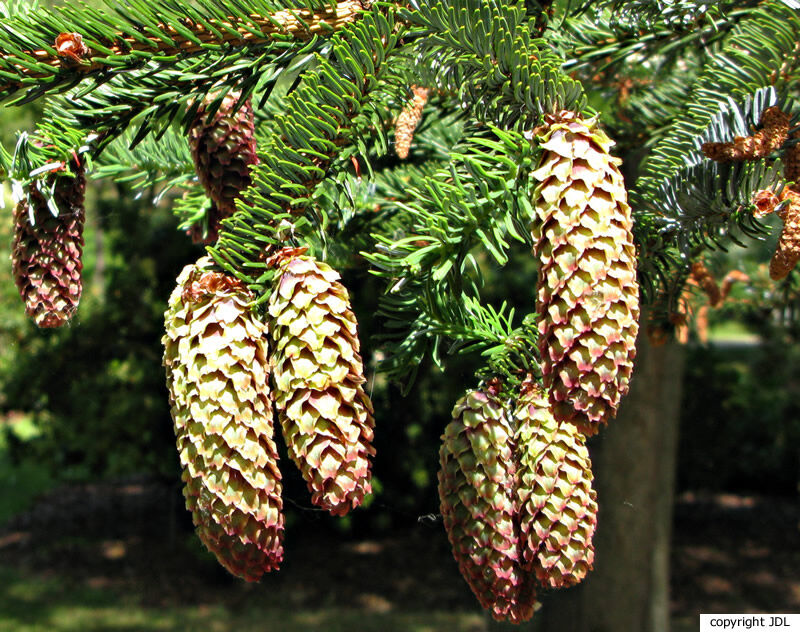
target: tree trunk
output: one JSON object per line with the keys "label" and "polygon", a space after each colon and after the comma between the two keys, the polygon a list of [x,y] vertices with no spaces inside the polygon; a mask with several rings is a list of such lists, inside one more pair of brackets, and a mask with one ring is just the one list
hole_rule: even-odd
{"label": "tree trunk", "polygon": [[[669,628],[669,558],[677,440],[683,366],[683,349],[673,344],[652,348],[641,335],[636,366],[630,391],[620,407],[619,414],[590,444],[599,506],[598,527],[594,540],[596,549],[594,569],[581,586],[540,595],[544,606],[523,629],[539,631],[578,632],[667,632]],[[491,623],[490,630],[505,630],[514,628]]]}

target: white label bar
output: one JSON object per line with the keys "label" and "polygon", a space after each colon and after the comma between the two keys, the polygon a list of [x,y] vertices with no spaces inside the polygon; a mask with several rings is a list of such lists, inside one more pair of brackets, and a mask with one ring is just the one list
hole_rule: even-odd
{"label": "white label bar", "polygon": [[754,630],[761,632],[800,632],[800,614],[700,614],[700,632],[746,632]]}

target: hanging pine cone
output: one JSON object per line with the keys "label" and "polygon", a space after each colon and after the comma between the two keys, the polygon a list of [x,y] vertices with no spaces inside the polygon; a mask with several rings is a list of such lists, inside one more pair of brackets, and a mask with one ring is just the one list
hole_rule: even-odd
{"label": "hanging pine cone", "polygon": [[52,204],[59,214],[55,217],[45,197],[35,185],[31,187],[28,199],[18,202],[14,214],[14,232],[12,248],[12,267],[16,285],[26,307],[26,314],[32,318],[37,326],[44,328],[60,327],[70,321],[77,309],[82,291],[82,268],[83,230],[85,219],[84,199],[85,187],[84,169],[82,165],[72,165],[73,176],[53,174],[46,179],[43,187],[52,191]]}
{"label": "hanging pine cone", "polygon": [[578,584],[592,567],[594,556],[592,540],[597,520],[596,494],[591,485],[593,478],[589,456],[582,436],[571,423],[559,423],[554,419],[545,395],[535,387],[526,390],[520,397],[515,411],[517,456],[519,466],[516,485],[521,539],[520,546],[525,569],[534,571],[539,581],[546,587],[557,588]]}
{"label": "hanging pine cone", "polygon": [[537,305],[542,372],[556,419],[574,422],[582,433],[592,435],[615,414],[620,398],[627,392],[634,359],[639,312],[635,249],[633,244],[632,221],[623,180],[618,167],[620,161],[608,154],[613,142],[597,126],[596,119],[584,120],[572,112],[563,112],[556,117],[551,117],[541,137],[542,156],[534,177],[540,182],[535,195],[536,218],[531,227],[539,269]]}
{"label": "hanging pine cone", "polygon": [[254,117],[250,99],[246,100],[238,110],[234,109],[240,97],[240,92],[230,92],[224,98],[219,108],[208,122],[208,106],[218,95],[213,95],[207,98],[199,108],[192,126],[189,131],[189,141],[199,180],[213,203],[207,223],[207,233],[198,238],[196,229],[190,232],[195,240],[209,243],[217,240],[220,221],[234,214],[236,201],[251,183],[250,168],[259,162],[256,152]]}
{"label": "hanging pine cone", "polygon": [[691,265],[690,279],[701,288],[706,295],[710,306],[715,307],[719,306],[722,300],[722,295],[718,284],[702,261],[696,261]]}
{"label": "hanging pine cone", "polygon": [[282,542],[284,527],[281,494],[281,478],[277,463],[268,377],[267,329],[248,308],[253,297],[235,280],[211,269],[211,259],[203,258],[194,265],[185,267],[171,296],[165,317],[164,362],[180,459],[183,469],[184,495],[199,537],[225,568],[248,581],[257,581],[264,572],[278,568],[283,556]]}
{"label": "hanging pine cone", "polygon": [[412,86],[413,98],[404,108],[399,115],[395,124],[395,150],[396,154],[399,158],[404,159],[408,157],[415,130],[422,118],[422,112],[428,99],[429,89],[419,86]]}
{"label": "hanging pine cone", "polygon": [[289,454],[301,471],[312,495],[312,502],[335,515],[344,515],[362,503],[365,496],[371,492],[371,462],[374,421],[372,404],[363,387],[364,379],[355,317],[350,307],[348,292],[340,282],[338,273],[326,264],[305,256],[291,254],[283,258],[279,255],[274,258],[279,267],[268,309],[271,317],[270,332],[274,342],[271,360],[276,389],[275,398]]}
{"label": "hanging pine cone", "polygon": [[514,433],[502,404],[488,392],[479,390],[468,393],[457,402],[452,413],[452,420],[445,429],[440,450],[439,493],[444,524],[460,571],[481,604],[496,619],[518,623],[530,619],[535,609],[535,593],[533,576],[520,568],[515,491],[516,468],[513,443]]}
{"label": "hanging pine cone", "polygon": [[786,188],[782,193],[781,200],[789,199],[789,204],[779,213],[784,223],[775,252],[770,262],[769,270],[770,276],[773,280],[782,280],[790,273],[800,259],[800,194]]}

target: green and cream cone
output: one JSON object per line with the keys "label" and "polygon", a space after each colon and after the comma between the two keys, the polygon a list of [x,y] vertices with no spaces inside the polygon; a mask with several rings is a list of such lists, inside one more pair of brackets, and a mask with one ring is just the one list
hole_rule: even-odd
{"label": "green and cream cone", "polygon": [[633,365],[639,314],[639,292],[636,273],[636,254],[633,241],[631,213],[618,160],[608,153],[613,143],[592,118],[585,120],[569,111],[550,117],[539,138],[543,152],[538,167],[532,175],[539,182],[535,195],[536,216],[531,226],[535,253],[539,260],[537,306],[542,373],[556,419],[573,422],[585,435],[592,435],[615,414],[621,397],[627,392]]}
{"label": "green and cream cone", "polygon": [[344,515],[362,503],[371,490],[371,464],[374,421],[372,404],[363,387],[365,382],[355,317],[351,309],[347,291],[339,281],[339,274],[326,264],[309,257],[294,254],[279,259],[274,289],[269,301],[270,331],[273,342],[271,364],[275,386],[275,400],[289,454],[300,470],[312,496],[312,502],[335,515]]}
{"label": "green and cream cone", "polygon": [[592,567],[594,558],[593,537],[597,522],[597,509],[596,494],[592,487],[591,461],[582,436],[571,423],[555,421],[547,397],[536,388],[525,388],[514,411],[518,467],[516,489],[521,540],[520,545],[525,569],[533,571],[542,585],[553,589],[580,583]]}
{"label": "green and cream cone", "polygon": [[267,328],[248,307],[253,297],[237,281],[212,269],[210,258],[203,258],[196,264],[185,267],[179,276],[165,315],[164,362],[180,461],[183,468],[184,494],[199,537],[225,568],[243,579],[256,582],[264,573],[278,568],[283,556],[284,519],[282,514],[281,481],[273,435],[273,419],[269,385]]}
{"label": "green and cream cone", "polygon": [[452,413],[452,420],[445,429],[440,450],[439,493],[443,520],[459,569],[480,603],[496,619],[518,623],[531,619],[536,605],[533,574],[521,568],[515,492],[516,472],[514,449],[514,430],[502,403],[488,390],[477,390],[468,393],[457,402]]}

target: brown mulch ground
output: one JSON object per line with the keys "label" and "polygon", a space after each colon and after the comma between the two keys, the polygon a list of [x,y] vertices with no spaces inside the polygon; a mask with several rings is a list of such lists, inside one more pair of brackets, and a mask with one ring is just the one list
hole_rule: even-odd
{"label": "brown mulch ground", "polygon": [[703,612],[755,612],[800,613],[800,505],[797,498],[777,498],[735,495],[731,494],[701,495],[686,493],[679,497],[675,507],[672,559],[672,607],[675,614],[693,615]]}
{"label": "brown mulch ground", "polygon": [[[175,487],[143,480],[123,483],[74,486],[47,495],[31,510],[0,527],[0,564],[47,577],[60,577],[76,583],[138,595],[142,605],[159,606],[223,603],[231,607],[245,602],[252,587],[229,576],[202,549],[188,527],[180,493]],[[698,496],[684,493],[676,503],[672,559],[672,596],[674,617],[695,617],[700,612],[800,612],[800,507],[795,499],[723,495]],[[377,613],[386,610],[476,610],[475,600],[459,576],[440,522],[423,519],[402,531],[372,539],[347,537],[311,520],[287,537],[285,562],[280,572],[267,576],[262,583],[275,606],[298,608],[345,604]]]}

